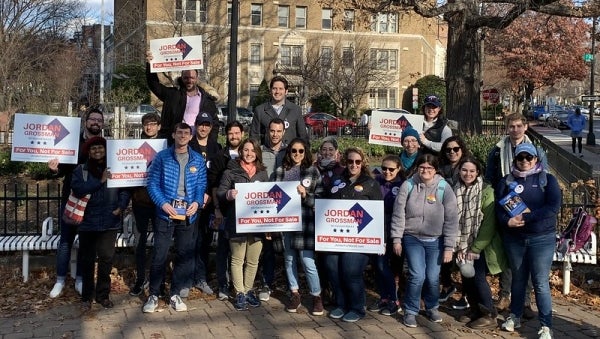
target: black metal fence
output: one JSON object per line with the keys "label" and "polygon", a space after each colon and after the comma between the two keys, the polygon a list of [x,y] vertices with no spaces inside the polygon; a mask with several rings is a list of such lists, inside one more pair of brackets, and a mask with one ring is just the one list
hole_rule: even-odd
{"label": "black metal fence", "polygon": [[[61,184],[57,182],[38,183],[33,184],[18,182],[3,184],[0,194],[0,215],[3,219],[0,223],[1,231],[1,235],[18,235],[37,234],[41,233],[42,222],[48,217],[52,217],[57,219],[60,213]],[[60,223],[56,222],[53,224],[57,225]]]}

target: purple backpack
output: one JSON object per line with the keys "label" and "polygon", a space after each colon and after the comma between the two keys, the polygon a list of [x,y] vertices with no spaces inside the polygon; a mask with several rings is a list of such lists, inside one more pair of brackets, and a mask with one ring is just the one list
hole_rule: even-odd
{"label": "purple backpack", "polygon": [[590,238],[593,230],[597,223],[597,219],[594,217],[586,213],[583,207],[579,207],[570,221],[567,227],[560,235],[557,246],[557,250],[563,254],[563,255],[569,252],[575,252],[583,248]]}

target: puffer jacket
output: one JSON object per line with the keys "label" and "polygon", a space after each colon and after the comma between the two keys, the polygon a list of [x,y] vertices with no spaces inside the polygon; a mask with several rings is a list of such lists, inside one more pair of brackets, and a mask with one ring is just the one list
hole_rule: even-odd
{"label": "puffer jacket", "polygon": [[[169,220],[169,215],[162,210],[163,203],[172,203],[173,200],[178,198],[177,192],[179,181],[180,166],[175,153],[173,146],[159,152],[154,159],[148,170],[147,190],[156,207],[157,216],[164,220]],[[186,195],[184,199],[188,206],[194,202],[198,202],[198,209],[200,210],[204,203],[204,195],[207,186],[206,167],[204,158],[198,153],[194,151],[188,146],[189,159],[185,169],[184,180]],[[190,224],[194,222],[198,213],[188,217]]]}
{"label": "puffer jacket", "polygon": [[[122,188],[108,188],[106,182],[102,183],[101,178],[97,178],[87,171],[87,164],[77,165],[72,174],[71,188],[75,196],[79,198],[83,197],[88,194],[92,194],[86,207],[82,223],[78,227],[79,231],[96,232],[121,229],[121,215],[113,215],[113,211],[120,207],[122,211],[128,207],[130,197],[129,190]],[[84,169],[87,173],[85,180],[84,178]]]}
{"label": "puffer jacket", "polygon": [[[217,197],[219,201],[220,208],[225,218],[225,234],[228,239],[231,239],[239,237],[244,237],[249,234],[237,233],[236,226],[236,218],[235,201],[228,201],[226,198],[227,191],[235,188],[235,184],[240,183],[265,182],[269,181],[268,175],[266,170],[257,171],[254,176],[249,177],[247,173],[240,165],[238,159],[232,159],[227,163],[227,168],[223,174],[220,184],[217,190]],[[255,234],[255,236],[260,237],[263,235],[261,234]]]}

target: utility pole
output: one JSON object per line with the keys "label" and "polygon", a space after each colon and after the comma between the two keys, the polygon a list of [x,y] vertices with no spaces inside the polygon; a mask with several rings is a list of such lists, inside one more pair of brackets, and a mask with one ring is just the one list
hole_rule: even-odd
{"label": "utility pole", "polygon": [[100,104],[104,104],[104,41],[105,37],[103,21],[104,21],[104,0],[101,0],[101,6],[100,27],[101,31],[100,36],[100,76],[99,80],[100,84],[99,83],[100,89],[99,98]]}
{"label": "utility pole", "polygon": [[[592,58],[591,62],[590,87],[590,94],[591,96],[595,95],[595,81],[594,77],[595,67],[595,58],[596,60],[595,51],[595,47],[596,29],[597,19],[595,16],[593,19],[592,30],[591,39],[592,37],[591,46],[591,50]],[[589,121],[588,132],[586,142],[587,145],[595,145],[595,137],[593,124],[594,114],[594,101],[590,101],[589,112]]]}
{"label": "utility pole", "polygon": [[231,22],[230,45],[229,70],[228,101],[228,123],[236,120],[237,116],[237,47],[239,19],[238,12],[239,14],[239,0],[232,0]]}

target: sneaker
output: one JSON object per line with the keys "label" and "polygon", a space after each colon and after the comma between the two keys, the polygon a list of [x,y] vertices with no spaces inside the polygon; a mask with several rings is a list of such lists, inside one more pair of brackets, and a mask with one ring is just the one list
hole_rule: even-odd
{"label": "sneaker", "polygon": [[82,280],[80,279],[76,279],[76,281],[74,287],[78,294],[81,295],[82,295]]}
{"label": "sneaker", "polygon": [[387,307],[383,308],[380,313],[383,315],[387,316],[391,316],[401,311],[401,309],[399,306],[398,302],[394,302],[392,301],[388,303],[387,302]]}
{"label": "sneaker", "polygon": [[412,328],[416,328],[417,326],[416,315],[410,314],[405,314],[403,320],[403,324],[408,327]]}
{"label": "sneaker", "polygon": [[190,290],[190,288],[182,288],[180,291],[179,297],[180,296],[182,298],[188,298]]}
{"label": "sneaker", "polygon": [[141,282],[143,283],[136,282],[134,286],[130,289],[129,294],[129,295],[134,296],[139,296],[144,290],[144,288],[145,282]]}
{"label": "sneaker", "polygon": [[55,298],[59,296],[64,288],[65,284],[64,282],[56,282],[51,291],[49,295],[51,298]]}
{"label": "sneaker", "polygon": [[292,292],[292,293],[288,306],[286,307],[286,311],[292,313],[296,313],[298,308],[301,304],[301,297],[299,293],[297,292]]}
{"label": "sneaker", "polygon": [[199,289],[204,294],[210,295],[214,294],[214,292],[207,283],[206,281],[202,281],[195,285],[195,288]]}
{"label": "sneaker", "polygon": [[378,300],[368,307],[368,311],[375,312],[379,312],[388,307],[388,300],[387,300],[382,299]]}
{"label": "sneaker", "polygon": [[437,308],[436,309],[432,309],[427,311],[427,315],[432,322],[437,323],[441,323],[443,319]]}
{"label": "sneaker", "polygon": [[497,301],[496,305],[495,305],[498,311],[502,311],[508,309],[510,305],[510,297],[508,296],[503,296]]}
{"label": "sneaker", "polygon": [[271,291],[268,285],[264,285],[260,291],[258,296],[261,301],[267,301],[270,299]]}
{"label": "sneaker", "polygon": [[311,312],[311,314],[315,316],[319,316],[324,314],[324,310],[322,298],[319,296],[314,296],[313,299],[313,308]]}
{"label": "sneaker", "polygon": [[143,313],[152,313],[156,311],[158,307],[158,297],[154,295],[150,295],[152,296],[149,296],[146,302],[143,307]]}
{"label": "sneaker", "polygon": [[524,307],[523,310],[522,318],[526,320],[530,320],[536,318],[537,314],[532,309],[530,305]]}
{"label": "sneaker", "polygon": [[552,337],[552,332],[549,327],[545,326],[542,326],[540,330],[538,331],[539,339],[551,339]]}
{"label": "sneaker", "polygon": [[515,317],[515,315],[511,313],[504,323],[502,323],[501,328],[502,329],[509,332],[514,332],[514,330],[520,328],[521,326],[520,319]]}
{"label": "sneaker", "polygon": [[230,297],[227,286],[224,286],[219,288],[218,299],[222,301],[225,301],[230,299]]}
{"label": "sneaker", "polygon": [[247,303],[246,296],[245,294],[240,292],[236,295],[234,304],[234,308],[239,311],[247,310]]}
{"label": "sneaker", "polygon": [[185,303],[184,303],[179,295],[175,295],[170,298],[170,304],[173,309],[178,312],[180,312],[187,311],[187,307]]}
{"label": "sneaker", "polygon": [[470,307],[470,305],[468,302],[467,298],[463,296],[462,298],[453,304],[452,308],[458,310],[462,310],[466,309]]}
{"label": "sneaker", "polygon": [[352,311],[351,311],[347,313],[342,317],[342,321],[351,323],[356,322],[362,318],[360,315]]}
{"label": "sneaker", "polygon": [[439,302],[441,303],[445,302],[456,292],[456,288],[455,286],[451,286],[445,290],[443,287],[441,293],[440,291]]}
{"label": "sneaker", "polygon": [[258,299],[253,291],[249,291],[246,295],[246,301],[248,305],[254,308],[258,307],[261,305],[261,301]]}
{"label": "sneaker", "polygon": [[329,313],[329,317],[333,319],[341,319],[344,315],[345,313],[343,309],[341,308],[336,308]]}

